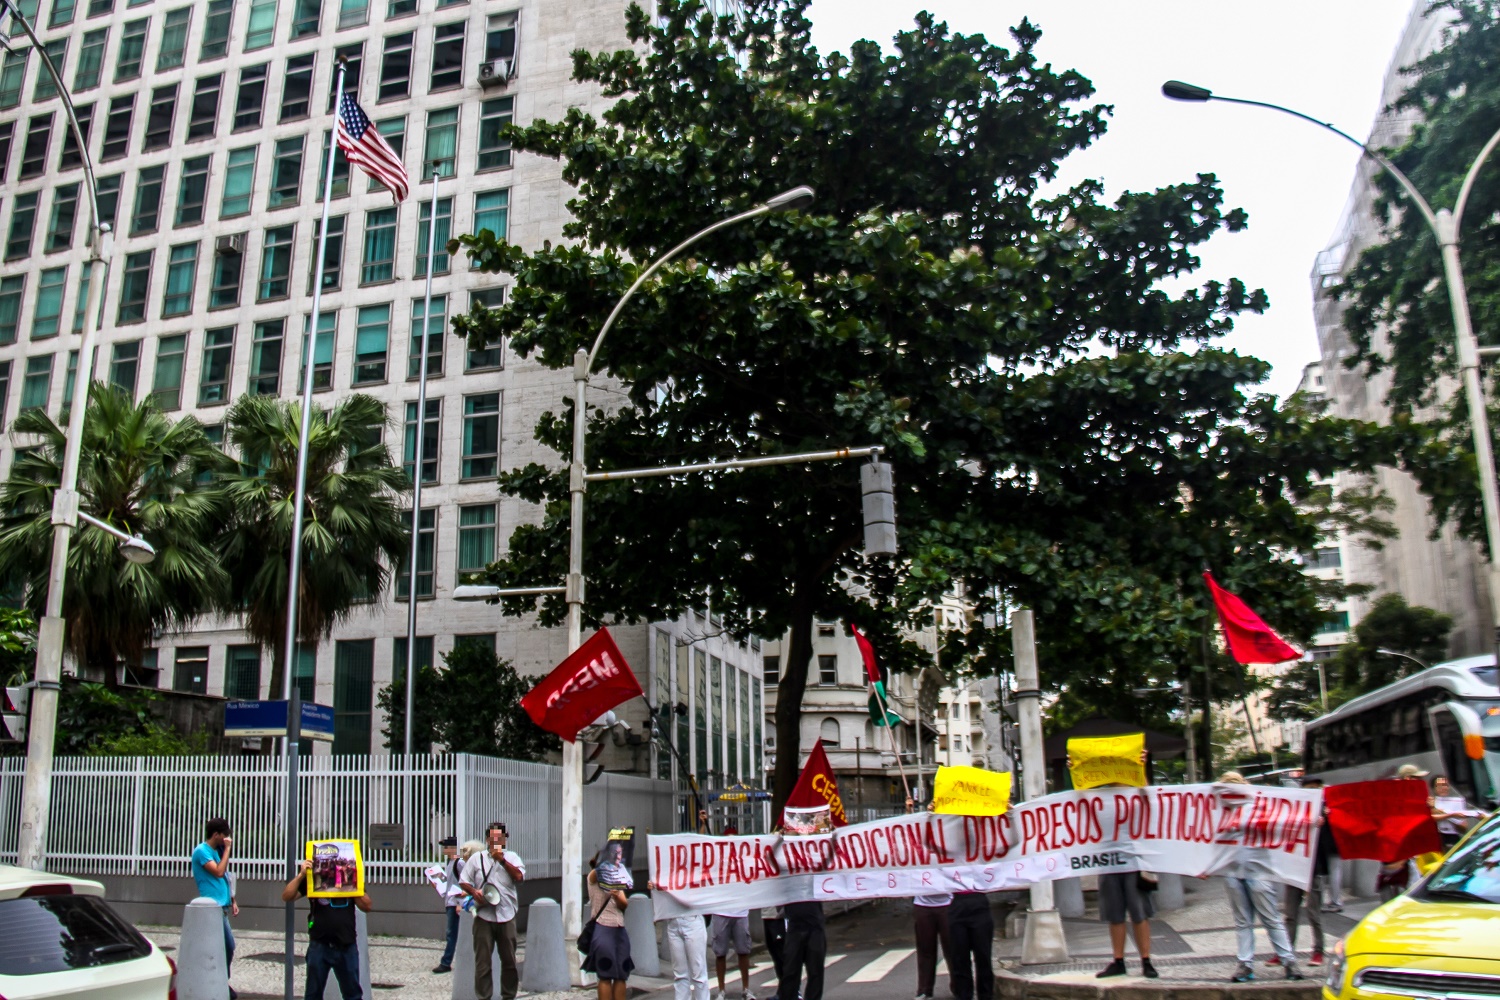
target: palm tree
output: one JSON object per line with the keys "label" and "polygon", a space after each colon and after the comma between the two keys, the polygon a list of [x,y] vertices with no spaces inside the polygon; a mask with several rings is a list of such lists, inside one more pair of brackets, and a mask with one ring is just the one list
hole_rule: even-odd
{"label": "palm tree", "polygon": [[[138,662],[156,630],[172,631],[187,626],[196,616],[221,608],[229,590],[229,577],[214,551],[215,538],[224,522],[225,498],[212,476],[226,461],[194,417],[170,418],[148,399],[138,403],[119,388],[95,382],[90,388],[80,459],[78,490],[83,510],[128,532],[141,534],[157,549],[156,560],[141,566],[120,557],[114,536],[80,522],[70,548],[63,607],[69,649],[76,660],[114,687],[118,665]],[[0,493],[0,577],[25,588],[24,605],[40,620],[47,596],[53,532],[50,518],[64,453],[66,431],[40,409],[21,412],[11,427],[16,436],[37,441],[36,447],[20,449]]]}
{"label": "palm tree", "polygon": [[[313,644],[327,637],[335,626],[382,591],[390,571],[405,556],[410,536],[401,501],[409,486],[406,474],[392,460],[381,439],[387,415],[381,401],[356,393],[327,411],[314,408],[309,432],[302,563],[298,599],[297,642]],[[238,466],[223,481],[231,511],[230,526],[220,542],[221,559],[231,578],[232,604],[243,612],[247,635],[272,653],[271,698],[279,697],[284,677],[288,573],[301,416],[300,403],[263,396],[241,396],[227,414],[228,440],[239,456]]]}

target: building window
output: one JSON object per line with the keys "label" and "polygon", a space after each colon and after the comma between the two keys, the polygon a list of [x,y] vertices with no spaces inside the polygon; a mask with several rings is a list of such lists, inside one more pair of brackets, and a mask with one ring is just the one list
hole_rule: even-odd
{"label": "building window", "polygon": [[257,322],[254,332],[248,391],[253,395],[278,395],[284,331],[284,319]]}
{"label": "building window", "polygon": [[260,696],[261,651],[259,645],[237,645],[226,648],[224,698],[234,700],[256,700]]}
{"label": "building window", "polygon": [[[466,371],[503,368],[503,336],[487,342],[482,350],[468,349],[466,356]],[[505,287],[475,290],[470,293],[470,310],[477,306],[487,309],[498,308],[504,303]]]}
{"label": "building window", "polygon": [[[91,269],[86,263],[81,271],[80,279],[75,304],[72,330],[73,334],[81,334],[83,330],[91,279]],[[102,322],[103,305],[99,304],[99,322]]]}
{"label": "building window", "polygon": [[295,205],[300,201],[300,185],[304,139],[303,135],[279,140],[274,147],[271,187],[268,199],[268,208],[272,210]]}
{"label": "building window", "polygon": [[207,7],[199,59],[203,61],[221,57],[227,54],[232,22],[234,0],[209,0]]}
{"label": "building window", "polygon": [[[475,232],[489,231],[500,240],[505,240],[508,236],[508,190],[477,193],[475,197],[475,205],[474,228]],[[479,261],[475,260],[471,266],[477,267]]]}
{"label": "building window", "polygon": [[153,377],[151,400],[162,410],[175,410],[180,406],[186,348],[186,334],[161,337],[158,342],[157,353]]}
{"label": "building window", "polygon": [[105,16],[113,13],[114,5],[114,0],[90,0],[87,13],[87,17],[91,19],[96,17]]}
{"label": "building window", "polygon": [[464,398],[464,413],[462,463],[462,479],[494,478],[498,469],[500,394],[488,393]]}
{"label": "building window", "polygon": [[[341,287],[342,256],[344,244],[345,222],[346,216],[334,216],[328,220],[328,234],[325,244],[323,259],[322,287],[324,291],[336,290]],[[318,231],[321,227],[321,220],[315,225],[309,264],[308,292],[310,295],[313,289],[314,272],[317,266]]]}
{"label": "building window", "polygon": [[117,322],[121,324],[144,321],[149,288],[153,251],[147,250],[127,255],[125,263],[118,309]]}
{"label": "building window", "polygon": [[[58,94],[51,75],[44,67],[40,67],[33,94],[33,101],[38,102],[50,99]],[[45,53],[61,74],[65,65],[67,44],[68,39],[66,37],[44,42]]]}
{"label": "building window", "polygon": [[819,672],[819,683],[824,686],[833,686],[838,684],[837,665],[837,655],[820,655],[817,657]]}
{"label": "building window", "polygon": [[479,633],[475,634],[463,634],[454,636],[454,651],[465,648],[471,648],[483,650],[493,653],[495,651],[496,639],[496,633]]}
{"label": "building window", "polygon": [[22,411],[46,408],[50,394],[50,381],[52,369],[53,355],[28,358],[21,392],[20,407]]}
{"label": "building window", "polygon": [[119,388],[133,399],[135,396],[138,377],[141,341],[113,344],[110,374],[110,384]]}
{"label": "building window", "polygon": [[[433,295],[432,300],[432,310],[427,323],[428,377],[439,377],[443,375],[444,346],[447,325],[446,318],[446,295]],[[413,299],[411,317],[411,335],[408,364],[408,379],[420,378],[422,329],[424,299]]]}
{"label": "building window", "polygon": [[173,121],[177,96],[177,84],[153,90],[142,147],[143,152],[166,148],[171,144]]}
{"label": "building window", "polygon": [[764,656],[762,660],[763,668],[763,681],[766,687],[776,687],[779,682],[779,656]]}
{"label": "building window", "polygon": [[271,45],[274,40],[276,22],[277,0],[251,0],[244,49],[249,51]]}
{"label": "building window", "polygon": [[31,336],[33,340],[47,339],[59,333],[67,271],[66,266],[42,270],[39,275]]}
{"label": "building window", "polygon": [[[436,524],[436,509],[425,508],[420,511],[418,523],[417,563],[416,574],[416,592],[418,599],[431,598],[434,594],[434,563]],[[410,554],[402,558],[396,574],[396,596],[399,601],[409,599],[411,584],[409,562]],[[410,523],[412,513],[406,512],[404,516],[405,523]]]}
{"label": "building window", "polygon": [[158,54],[156,69],[160,72],[181,67],[184,60],[192,10],[190,6],[167,12],[164,21],[162,39]]}
{"label": "building window", "polygon": [[[427,484],[438,483],[438,460],[441,410],[441,399],[427,399],[425,407],[426,414],[422,429],[422,483]],[[403,469],[410,480],[413,476],[416,448],[417,424],[417,402],[406,402],[405,407],[403,450]]]}
{"label": "building window", "polygon": [[513,66],[516,52],[516,39],[517,13],[511,12],[489,16],[486,25],[485,50],[484,61],[491,62],[503,59]]}
{"label": "building window", "polygon": [[150,18],[142,18],[124,25],[120,40],[114,77],[114,82],[118,83],[139,78],[141,74],[142,64]]}
{"label": "building window", "polygon": [[62,406],[66,408],[72,405],[76,379],[78,358],[79,352],[75,350],[69,351],[62,400]]}
{"label": "building window", "polygon": [[1309,569],[1338,569],[1342,566],[1341,551],[1337,546],[1323,546],[1317,548],[1312,552],[1304,556],[1304,566]]}
{"label": "building window", "polygon": [[313,702],[316,682],[316,646],[309,646],[299,643],[296,649],[296,657],[293,681],[298,690],[300,699],[305,702]]}
{"label": "building window", "polygon": [[75,68],[74,91],[84,91],[97,86],[100,81],[108,35],[108,28],[100,28],[85,33],[80,46],[78,62]]}
{"label": "building window", "polygon": [[54,190],[51,217],[45,244],[45,252],[53,252],[68,249],[72,245],[77,213],[79,187],[78,183],[58,184]]}
{"label": "building window", "polygon": [[[59,170],[67,170],[80,167],[83,161],[80,148],[71,128],[64,128],[63,135],[62,150],[59,157]],[[75,113],[85,146],[90,143],[92,119],[94,103],[75,106]],[[6,123],[4,137],[4,150],[0,157],[0,180],[5,175],[8,159],[10,136],[9,128],[14,123]]]}
{"label": "building window", "polygon": [[7,345],[15,343],[18,335],[19,320],[25,280],[23,275],[0,277],[0,345]]}
{"label": "building window", "polygon": [[232,249],[223,249],[215,251],[209,302],[209,309],[233,308],[239,305],[243,270],[244,254]]}
{"label": "building window", "polygon": [[360,307],[358,313],[355,352],[355,362],[352,380],[354,385],[385,382],[388,356],[391,306],[387,304]]}
{"label": "building window", "polygon": [[257,147],[252,146],[230,151],[225,178],[220,217],[222,219],[248,214],[251,208]]}
{"label": "building window", "polygon": [[203,694],[207,694],[208,653],[210,647],[180,647],[175,652],[173,689],[177,691]]}
{"label": "building window", "polygon": [[464,42],[466,22],[460,21],[454,23],[436,26],[434,30],[430,87],[431,92],[462,87]]}
{"label": "building window", "polygon": [[0,122],[0,184],[4,184],[8,176],[8,170],[14,135],[15,121],[10,121]]}
{"label": "building window", "polygon": [[131,236],[154,232],[158,228],[163,184],[166,169],[164,165],[141,168],[137,175],[137,185],[130,231]]}
{"label": "building window", "polygon": [[332,750],[334,754],[370,754],[372,747],[373,663],[374,639],[359,640],[338,640],[335,644],[334,703],[334,736]]}
{"label": "building window", "polygon": [[[446,247],[451,234],[453,198],[439,198],[437,202],[437,216],[433,260],[433,273],[444,274],[449,271],[450,262]],[[430,200],[419,203],[419,223],[416,248],[417,253],[413,275],[426,275],[428,266],[427,253],[430,240],[434,239],[432,229],[433,204]]]}
{"label": "building window", "polygon": [[55,28],[71,24],[75,16],[76,0],[53,0],[48,21],[48,28]]}
{"label": "building window", "polygon": [[289,293],[289,279],[291,271],[292,249],[295,226],[285,226],[266,230],[263,249],[257,301],[265,301],[287,297]]}
{"label": "building window", "polygon": [[495,558],[496,526],[496,508],[494,504],[461,507],[459,513],[458,580],[459,584],[474,582]]}
{"label": "building window", "polygon": [[279,118],[280,123],[307,117],[309,113],[315,55],[308,54],[288,59],[283,85],[283,95]]}
{"label": "building window", "polygon": [[233,125],[234,131],[261,127],[264,101],[268,70],[268,63],[243,69],[240,74]]}
{"label": "building window", "polygon": [[33,177],[41,176],[44,171],[48,152],[53,115],[49,113],[45,115],[31,118],[28,125],[27,136],[23,147],[20,172],[20,178],[24,180]]}
{"label": "building window", "polygon": [[163,318],[184,315],[192,311],[198,258],[198,242],[171,247],[163,303]]}
{"label": "building window", "polygon": [[[347,196],[350,188],[350,164],[346,156],[336,156],[331,190],[334,198]],[[315,195],[318,202],[323,200],[325,189],[328,185],[327,169],[332,134],[332,130],[324,130],[322,148],[318,163],[319,171]]]}
{"label": "building window", "polygon": [[[376,123],[377,130],[390,146],[398,159],[404,160],[405,116],[383,120]],[[385,184],[372,176],[368,185],[368,190],[373,191],[387,189]]]}
{"label": "building window", "polygon": [[321,0],[295,0],[295,8],[291,36],[294,39],[318,34],[321,11]]}
{"label": "building window", "polygon": [[201,224],[203,217],[210,163],[210,156],[202,156],[183,161],[174,226],[180,227]]}
{"label": "building window", "polygon": [[399,688],[404,682],[410,660],[414,672],[419,675],[424,668],[429,669],[434,666],[433,645],[433,636],[416,636],[412,655],[408,656],[407,638],[403,636],[393,639],[392,674],[392,685]]}
{"label": "building window", "polygon": [[14,195],[12,212],[5,253],[6,260],[29,256],[31,252],[39,195],[36,191]]}
{"label": "building window", "polygon": [[0,429],[4,428],[4,418],[8,402],[12,364],[10,360],[0,361]]}
{"label": "building window", "polygon": [[122,175],[117,174],[98,178],[96,183],[100,221],[109,223],[113,228],[116,224],[118,212],[119,198],[122,185]]}
{"label": "building window", "polygon": [[132,123],[135,94],[112,98],[106,123],[104,139],[101,152],[102,159],[106,161],[123,157],[127,154]]}
{"label": "building window", "polygon": [[1328,618],[1317,630],[1317,635],[1325,635],[1349,631],[1349,617],[1348,610],[1331,612]]}
{"label": "building window", "polygon": [[369,0],[341,0],[338,23],[338,29],[343,29],[363,25],[368,22],[369,10]]}
{"label": "building window", "polygon": [[217,117],[223,78],[222,73],[197,79],[190,111],[190,118],[186,137],[189,142],[215,136],[217,126]]}
{"label": "building window", "polygon": [[480,171],[508,168],[511,164],[511,143],[502,134],[504,127],[512,123],[514,98],[510,96],[482,101],[477,166]]}
{"label": "building window", "polygon": [[823,719],[820,725],[819,740],[824,746],[838,748],[841,744],[840,724],[837,720],[831,717]]}
{"label": "building window", "polygon": [[427,127],[422,176],[422,180],[431,180],[435,172],[441,177],[453,176],[455,172],[458,136],[458,107],[430,112],[427,117]]}
{"label": "building window", "polygon": [[367,211],[362,260],[361,283],[368,284],[389,281],[394,278],[394,265],[397,212],[395,208]]}
{"label": "building window", "polygon": [[406,32],[385,37],[382,58],[378,100],[383,101],[401,99],[409,96],[414,32]]}
{"label": "building window", "polygon": [[389,0],[387,14],[388,19],[414,14],[417,10],[417,0]]}
{"label": "building window", "polygon": [[198,399],[200,405],[224,403],[228,400],[230,379],[232,371],[234,332],[233,326],[206,330],[201,366]]}
{"label": "building window", "polygon": [[[320,311],[318,319],[318,331],[313,350],[313,389],[318,392],[332,388],[332,377],[334,350],[336,337],[337,311]],[[304,329],[298,383],[299,387],[305,383],[308,346],[308,335],[311,319],[310,315],[304,317]]]}
{"label": "building window", "polygon": [[0,67],[0,108],[14,108],[19,104],[30,52],[29,48],[7,51],[4,58],[3,67]]}

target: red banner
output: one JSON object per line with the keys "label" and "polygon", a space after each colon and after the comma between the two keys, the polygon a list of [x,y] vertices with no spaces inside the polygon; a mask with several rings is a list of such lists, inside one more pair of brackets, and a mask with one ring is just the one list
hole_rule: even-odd
{"label": "red banner", "polygon": [[1275,664],[1300,658],[1300,653],[1281,639],[1269,625],[1236,595],[1220,587],[1209,572],[1205,571],[1203,576],[1209,588],[1231,656],[1239,664]]}
{"label": "red banner", "polygon": [[633,672],[606,629],[601,628],[522,698],[521,705],[538,726],[571,742],[576,739],[578,732],[607,711],[634,697],[643,697],[643,692]]}
{"label": "red banner", "polygon": [[838,827],[846,826],[847,818],[839,792],[835,775],[822,744],[818,742],[814,746],[803,768],[798,781],[785,805],[786,808],[802,809],[829,806],[833,824]]}
{"label": "red banner", "polygon": [[1399,779],[1361,782],[1328,787],[1324,791],[1329,823],[1342,859],[1359,858],[1390,862],[1404,860],[1427,852],[1442,852],[1441,839],[1431,814],[1426,783],[1419,780]]}

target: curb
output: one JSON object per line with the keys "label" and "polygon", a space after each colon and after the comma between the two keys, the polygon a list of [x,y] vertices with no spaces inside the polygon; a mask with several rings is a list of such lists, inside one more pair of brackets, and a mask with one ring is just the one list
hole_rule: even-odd
{"label": "curb", "polygon": [[1321,995],[1321,983],[1313,979],[1298,983],[1293,982],[1232,984],[1190,983],[1167,981],[1134,981],[1115,984],[1096,984],[1030,979],[1011,970],[996,968],[996,996],[1009,1000],[1314,1000]]}

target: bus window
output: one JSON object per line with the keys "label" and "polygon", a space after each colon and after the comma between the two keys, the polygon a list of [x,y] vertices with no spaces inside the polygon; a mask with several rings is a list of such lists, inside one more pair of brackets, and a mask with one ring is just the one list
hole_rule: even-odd
{"label": "bus window", "polygon": [[1473,805],[1487,801],[1489,791],[1488,782],[1482,779],[1476,786],[1475,763],[1467,755],[1464,743],[1463,729],[1451,710],[1445,707],[1431,709],[1430,718],[1444,772],[1454,789]]}

